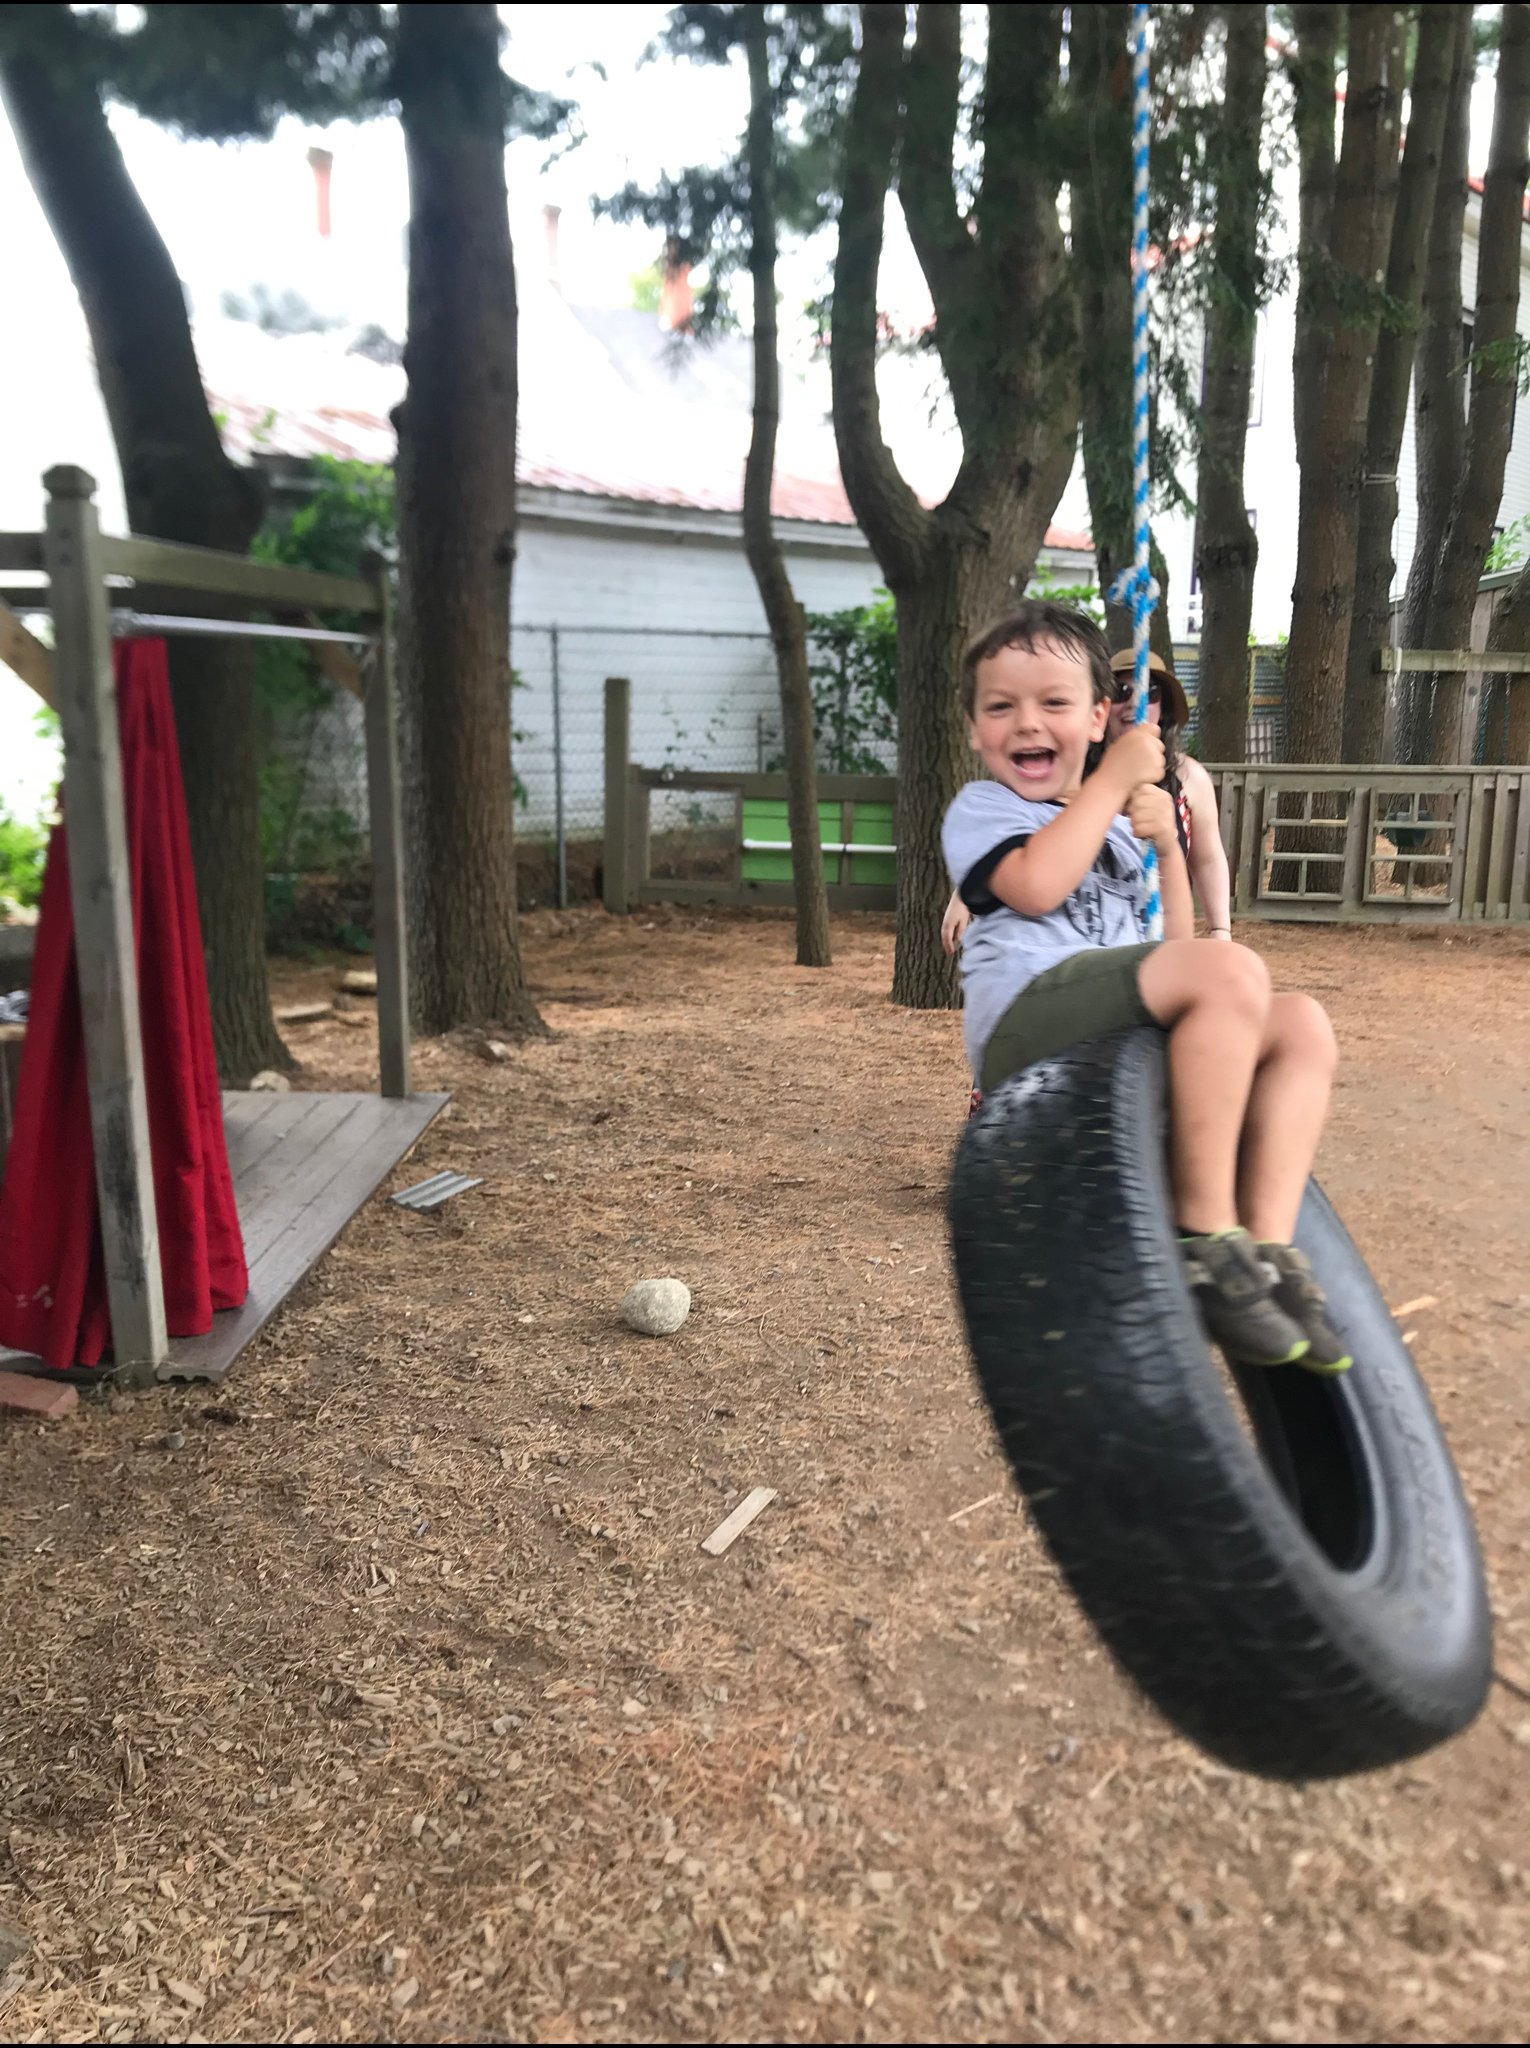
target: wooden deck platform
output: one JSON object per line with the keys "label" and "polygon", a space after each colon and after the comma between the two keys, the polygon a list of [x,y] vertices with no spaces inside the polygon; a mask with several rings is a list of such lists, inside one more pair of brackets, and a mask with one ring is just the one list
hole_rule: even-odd
{"label": "wooden deck platform", "polygon": [[[233,1092],[223,1096],[230,1160],[250,1273],[250,1293],[242,1308],[220,1313],[206,1336],[172,1339],[159,1379],[221,1382],[237,1358],[445,1106],[445,1094],[421,1094],[398,1100],[363,1094]],[[24,1368],[25,1362],[0,1350],[0,1365]]]}

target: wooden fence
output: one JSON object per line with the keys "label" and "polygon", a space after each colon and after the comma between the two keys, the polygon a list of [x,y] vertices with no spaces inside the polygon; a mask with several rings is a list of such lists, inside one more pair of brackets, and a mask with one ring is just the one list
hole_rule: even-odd
{"label": "wooden fence", "polygon": [[[1216,788],[1237,916],[1281,920],[1444,923],[1530,921],[1530,767],[1322,767],[1207,764]],[[628,693],[608,683],[604,902],[614,912],[652,903],[788,904],[792,901],[784,774],[679,773],[641,767],[627,761]],[[830,905],[885,910],[896,903],[895,778],[822,776],[818,783]],[[702,852],[685,875],[656,871],[653,805],[656,791],[712,800],[706,825],[692,835]]]}

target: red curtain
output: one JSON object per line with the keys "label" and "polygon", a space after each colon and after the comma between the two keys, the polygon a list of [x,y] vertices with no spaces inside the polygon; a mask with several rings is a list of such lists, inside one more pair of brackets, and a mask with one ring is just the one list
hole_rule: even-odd
{"label": "red curtain", "polygon": [[[118,641],[114,653],[149,1126],[168,1330],[174,1336],[206,1334],[216,1311],[239,1306],[248,1292],[248,1277],[227,1155],[182,783],[163,640]],[[0,1196],[0,1344],[38,1355],[54,1368],[99,1364],[111,1345],[101,1242],[65,830],[63,823],[53,832],[45,877],[14,1125]]]}

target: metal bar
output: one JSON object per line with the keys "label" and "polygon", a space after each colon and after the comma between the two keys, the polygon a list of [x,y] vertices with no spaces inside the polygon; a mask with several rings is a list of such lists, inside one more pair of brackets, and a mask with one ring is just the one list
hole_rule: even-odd
{"label": "metal bar", "polygon": [[331,609],[376,614],[377,592],[364,581],[275,564],[262,563],[228,553],[145,538],[102,538],[103,572],[180,590],[198,590],[302,609]]}
{"label": "metal bar", "polygon": [[557,908],[567,909],[567,853],[565,827],[561,686],[559,652],[559,628],[554,626],[550,631],[554,759],[555,830],[557,858]]}
{"label": "metal bar", "polygon": [[401,783],[398,752],[396,679],[394,670],[391,595],[386,566],[374,557],[375,601],[381,613],[378,648],[364,703],[369,831],[373,873],[374,930],[381,1093],[387,1098],[405,1098],[411,1093],[411,1051]]}
{"label": "metal bar", "polygon": [[[843,840],[838,842],[821,842],[820,852],[827,855],[894,855],[898,849],[892,844],[858,843]],[[746,838],[741,842],[745,852],[791,852],[791,841],[763,840]]]}
{"label": "metal bar", "polygon": [[293,626],[251,621],[232,621],[125,611],[112,614],[111,627],[114,638],[135,634],[212,636],[355,645],[372,648],[377,645],[376,635],[306,626]]}
{"label": "metal bar", "polygon": [[64,796],[69,838],[69,866],[98,1200],[114,1359],[120,1375],[151,1378],[168,1351],[145,1085],[128,843],[113,666],[93,480],[81,467],[61,466],[47,472],[46,559],[56,599],[55,683],[64,750]]}

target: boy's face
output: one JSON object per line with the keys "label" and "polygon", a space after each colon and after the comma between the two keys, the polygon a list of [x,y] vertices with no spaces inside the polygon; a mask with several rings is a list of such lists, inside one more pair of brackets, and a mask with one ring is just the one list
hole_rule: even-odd
{"label": "boy's face", "polygon": [[969,739],[991,777],[1028,799],[1047,800],[1067,795],[1079,789],[1089,746],[1103,738],[1109,713],[1109,703],[1095,698],[1087,660],[1071,649],[1038,643],[1033,651],[1007,647],[983,662],[977,672],[973,715],[969,722]]}

